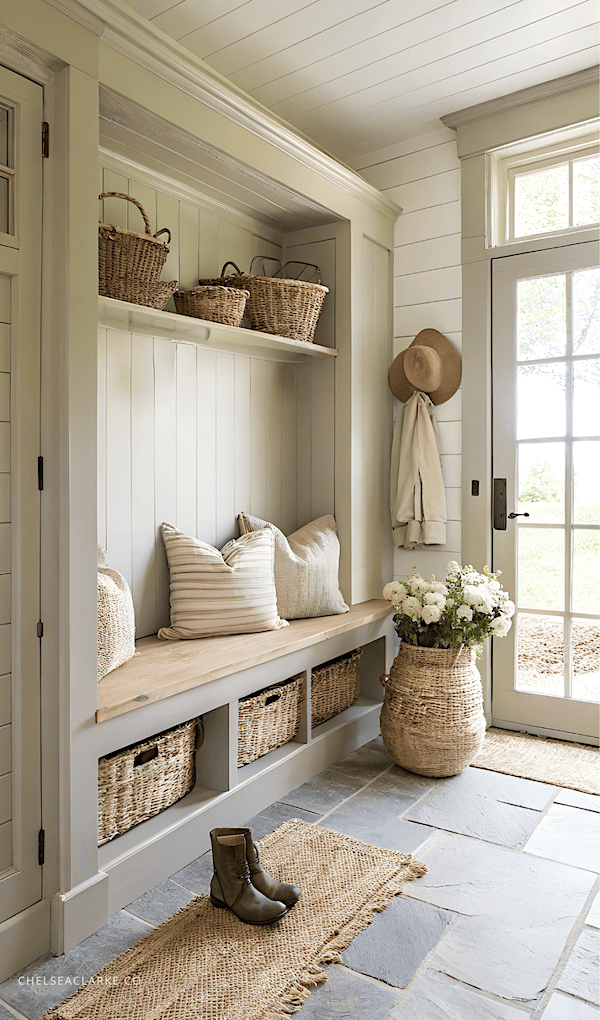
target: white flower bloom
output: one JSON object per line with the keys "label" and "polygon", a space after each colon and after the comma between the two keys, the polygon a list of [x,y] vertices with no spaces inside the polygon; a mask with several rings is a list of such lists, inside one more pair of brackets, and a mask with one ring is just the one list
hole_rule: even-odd
{"label": "white flower bloom", "polygon": [[450,597],[445,600],[445,604],[446,608],[452,608],[455,604],[455,599]]}
{"label": "white flower bloom", "polygon": [[438,622],[441,616],[441,610],[439,606],[431,604],[426,604],[422,609],[422,617],[425,623],[428,624]]}
{"label": "white flower bloom", "polygon": [[414,618],[421,618],[421,604],[417,598],[410,596],[402,602],[402,610],[405,614]]}
{"label": "white flower bloom", "polygon": [[445,596],[449,595],[449,590],[447,586],[443,582],[435,581],[431,585],[431,591]]}
{"label": "white flower bloom", "polygon": [[425,603],[430,605],[437,606],[440,610],[444,608],[445,604],[445,600],[444,596],[436,592],[429,592],[425,594],[424,599]]}
{"label": "white flower bloom", "polygon": [[488,586],[491,591],[499,591],[501,586],[499,582],[494,579],[492,579],[488,582]]}
{"label": "white flower bloom", "polygon": [[505,616],[501,616],[491,621],[490,628],[495,636],[499,637],[503,637],[507,635],[511,627],[511,620]]}
{"label": "white flower bloom", "polygon": [[410,588],[413,594],[418,594],[426,591],[429,589],[430,583],[419,575],[418,575],[410,580]]}
{"label": "white flower bloom", "polygon": [[513,616],[515,612],[516,607],[514,602],[508,599],[503,603],[502,609],[503,613],[509,618]]}
{"label": "white flower bloom", "polygon": [[460,619],[464,619],[468,621],[471,621],[473,617],[473,609],[468,605],[463,604],[457,608],[457,617]]}
{"label": "white flower bloom", "polygon": [[382,596],[385,600],[392,601],[394,596],[396,593],[393,583],[394,582],[390,582],[385,585],[383,589]]}
{"label": "white flower bloom", "polygon": [[460,569],[459,564],[455,561],[449,561],[447,568],[447,575],[455,575],[459,573]]}

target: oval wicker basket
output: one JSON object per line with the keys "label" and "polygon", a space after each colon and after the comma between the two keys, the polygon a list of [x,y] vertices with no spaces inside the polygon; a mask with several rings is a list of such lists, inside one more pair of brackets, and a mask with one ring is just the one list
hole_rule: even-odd
{"label": "oval wicker basket", "polygon": [[[99,294],[120,300],[163,309],[178,283],[160,283],[159,278],[168,255],[171,235],[167,227],[152,235],[149,220],[142,206],[137,200],[126,194],[111,192],[99,194],[99,199],[112,197],[126,199],[138,208],[144,220],[145,230],[143,234],[105,223],[99,223]],[[159,235],[167,232],[169,243],[159,240]]]}
{"label": "oval wicker basket", "polygon": [[177,313],[232,326],[239,326],[242,320],[249,292],[235,287],[206,285],[176,292],[174,296]]}
{"label": "oval wicker basket", "polygon": [[315,727],[345,710],[357,701],[360,695],[360,661],[363,649],[359,647],[350,653],[328,661],[311,670],[311,726]]}
{"label": "oval wicker basket", "polygon": [[[240,288],[249,291],[245,312],[254,329],[282,337],[312,343],[317,323],[328,288],[320,284],[278,277],[255,276],[249,273],[242,273],[234,263],[225,263],[220,278],[211,280],[199,280],[200,285],[215,285]],[[235,274],[225,276],[225,270],[230,264],[236,270]]]}
{"label": "oval wicker basket", "polygon": [[399,766],[420,775],[441,777],[457,774],[469,765],[482,747],[486,726],[483,712],[481,680],[475,664],[475,649],[467,646],[445,649],[418,647],[402,642],[388,677],[383,678],[385,697],[381,713],[381,735],[387,752]]}
{"label": "oval wicker basket", "polygon": [[301,674],[288,679],[250,696],[240,699],[238,703],[238,767],[248,764],[272,750],[293,739],[299,728],[303,678]]}

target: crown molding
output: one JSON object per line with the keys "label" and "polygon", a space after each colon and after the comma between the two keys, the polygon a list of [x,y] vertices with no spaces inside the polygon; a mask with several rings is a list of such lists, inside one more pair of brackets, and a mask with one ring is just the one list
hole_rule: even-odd
{"label": "crown molding", "polygon": [[[106,44],[207,106],[281,150],[294,159],[385,216],[395,221],[400,211],[398,206],[349,168],[318,147],[309,139],[297,132],[183,47],[131,10],[127,10],[114,0],[81,0],[81,4],[105,24],[102,39]],[[56,6],[62,0],[51,0]]]}
{"label": "crown molding", "polygon": [[443,116],[440,119],[444,125],[454,129],[486,118],[495,116],[523,106],[560,96],[590,86],[598,86],[600,78],[600,66],[594,66],[544,83]]}

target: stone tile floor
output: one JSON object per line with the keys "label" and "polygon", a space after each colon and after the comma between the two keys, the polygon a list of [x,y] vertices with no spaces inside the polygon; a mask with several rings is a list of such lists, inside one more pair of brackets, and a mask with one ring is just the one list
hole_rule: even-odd
{"label": "stone tile floor", "polygon": [[[378,738],[341,760],[248,821],[257,839],[290,817],[300,817],[381,846],[414,854],[428,866],[428,875],[406,884],[404,890],[343,953],[343,963],[328,965],[328,981],[314,990],[300,1012],[302,1020],[583,1020],[600,1016],[599,966],[600,918],[598,871],[600,844],[600,798],[472,767],[456,777],[436,780],[415,776],[394,765]],[[57,983],[62,975],[90,976],[195,896],[206,892],[212,869],[207,853],[114,916],[106,927],[61,958],[45,957],[0,985],[0,1020],[16,1017],[36,1020],[73,990]]]}

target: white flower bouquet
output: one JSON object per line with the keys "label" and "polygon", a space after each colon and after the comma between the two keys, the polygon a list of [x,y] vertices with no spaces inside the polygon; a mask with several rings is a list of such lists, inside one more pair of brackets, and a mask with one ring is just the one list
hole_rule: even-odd
{"label": "white flower bouquet", "polygon": [[383,596],[395,607],[394,624],[400,639],[412,645],[436,648],[480,645],[490,634],[501,638],[508,633],[516,607],[501,586],[496,574],[490,573],[486,566],[482,575],[470,566],[461,567],[456,561],[449,561],[445,581],[427,580],[414,571],[406,581],[392,581],[383,588]]}

